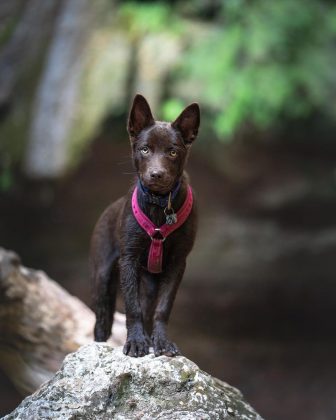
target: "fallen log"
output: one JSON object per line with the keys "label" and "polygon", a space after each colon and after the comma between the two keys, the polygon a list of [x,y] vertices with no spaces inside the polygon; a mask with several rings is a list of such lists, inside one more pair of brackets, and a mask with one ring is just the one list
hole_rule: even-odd
{"label": "fallen log", "polygon": [[[30,269],[21,265],[19,257],[13,252],[0,248],[0,367],[11,380],[20,393],[24,395],[32,393],[43,383],[51,378],[60,367],[66,355],[77,350],[81,346],[93,341],[94,314],[86,305],[77,298],[71,295],[43,272]],[[123,344],[126,334],[124,314],[116,313],[112,336],[109,342],[113,347]]]}

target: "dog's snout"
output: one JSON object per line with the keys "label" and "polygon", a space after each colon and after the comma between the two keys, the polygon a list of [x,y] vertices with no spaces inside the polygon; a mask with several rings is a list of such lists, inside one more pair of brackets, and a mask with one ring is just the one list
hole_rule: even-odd
{"label": "dog's snout", "polygon": [[161,170],[152,170],[151,169],[150,174],[151,179],[155,180],[159,180],[163,178],[164,172]]}

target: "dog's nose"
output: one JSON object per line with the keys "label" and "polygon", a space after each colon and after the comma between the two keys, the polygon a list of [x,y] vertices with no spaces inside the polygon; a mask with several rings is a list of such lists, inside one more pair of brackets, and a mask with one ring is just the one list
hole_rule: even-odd
{"label": "dog's nose", "polygon": [[163,175],[163,171],[159,170],[152,170],[150,173],[150,175],[151,179],[156,180],[162,179]]}

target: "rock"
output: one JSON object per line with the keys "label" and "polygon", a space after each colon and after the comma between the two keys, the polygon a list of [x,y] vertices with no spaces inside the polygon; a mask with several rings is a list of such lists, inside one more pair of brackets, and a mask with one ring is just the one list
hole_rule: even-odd
{"label": "rock", "polygon": [[196,364],[184,357],[169,358],[165,356],[157,357],[151,354],[142,358],[133,358],[123,355],[121,347],[113,348],[105,343],[93,343],[81,347],[78,351],[67,356],[62,367],[53,378],[32,395],[28,397],[10,414],[3,419],[107,419],[176,419],[180,420],[209,419],[262,419],[244,400],[238,390],[200,370]]}

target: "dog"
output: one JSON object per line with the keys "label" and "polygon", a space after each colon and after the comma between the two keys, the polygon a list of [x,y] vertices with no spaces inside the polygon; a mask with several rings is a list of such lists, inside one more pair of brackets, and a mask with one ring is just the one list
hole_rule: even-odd
{"label": "dog", "polygon": [[143,96],[138,94],[134,99],[129,115],[127,128],[132,150],[132,158],[137,177],[134,184],[127,194],[110,205],[102,214],[96,225],[92,236],[90,255],[90,267],[94,296],[93,304],[96,317],[94,332],[95,341],[100,342],[106,341],[111,334],[118,282],[125,302],[127,337],[123,350],[124,354],[133,357],[141,357],[149,353],[149,347],[153,347],[155,356],[165,355],[173,357],[180,354],[177,345],[169,340],[167,334],[167,325],[175,297],[186,267],[186,258],[193,246],[196,233],[197,217],[195,200],[184,169],[191,145],[196,138],[200,123],[200,111],[198,103],[192,103],[184,109],[175,121],[171,123],[154,120],[149,104]]}

